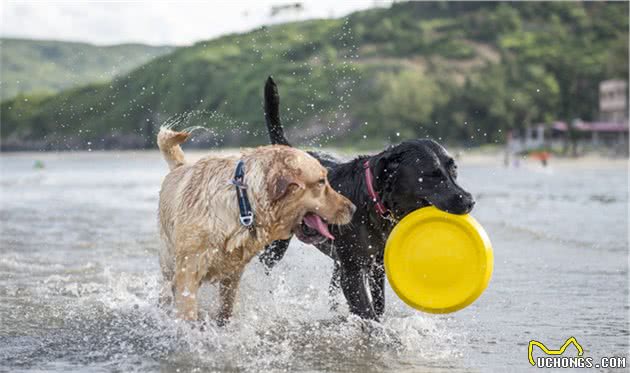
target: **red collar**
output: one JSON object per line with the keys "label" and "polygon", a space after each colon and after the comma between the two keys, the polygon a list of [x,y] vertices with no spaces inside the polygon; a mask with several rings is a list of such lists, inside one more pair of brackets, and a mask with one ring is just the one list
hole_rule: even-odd
{"label": "red collar", "polygon": [[368,193],[370,198],[375,204],[375,209],[382,217],[386,218],[390,216],[390,212],[384,205],[381,201],[378,195],[373,186],[373,178],[369,163],[369,159],[364,162],[363,167],[365,171],[365,180],[367,187]]}

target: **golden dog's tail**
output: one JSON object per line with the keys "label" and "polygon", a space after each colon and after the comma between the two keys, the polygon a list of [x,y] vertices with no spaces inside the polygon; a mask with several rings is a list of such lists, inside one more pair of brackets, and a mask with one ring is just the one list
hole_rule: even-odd
{"label": "golden dog's tail", "polygon": [[185,142],[190,135],[190,132],[177,132],[163,126],[160,130],[157,136],[157,140],[158,146],[165,159],[169,166],[170,170],[177,168],[185,163],[185,159],[183,151],[180,146],[181,143]]}

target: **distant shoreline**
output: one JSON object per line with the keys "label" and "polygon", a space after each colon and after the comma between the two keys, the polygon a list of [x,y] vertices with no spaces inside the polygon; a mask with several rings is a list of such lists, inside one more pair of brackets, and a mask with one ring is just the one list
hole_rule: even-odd
{"label": "distant shoreline", "polygon": [[[158,150],[142,150],[106,150],[84,151],[26,151],[0,152],[0,159],[9,157],[20,158],[30,158],[34,160],[50,161],[65,158],[69,156],[81,156],[99,158],[130,156],[152,159],[160,159],[161,155]],[[570,157],[552,157],[549,163],[550,168],[568,166],[599,167],[624,167],[628,170],[629,158],[611,158],[596,154],[588,154],[576,158]],[[503,152],[492,152],[473,150],[464,150],[452,148],[450,153],[457,156],[457,161],[461,166],[490,165],[494,164],[498,167],[503,167]],[[225,148],[206,151],[195,149],[185,150],[188,161],[195,161],[207,154],[233,154],[238,152],[238,148]],[[350,159],[360,154],[376,154],[382,150],[364,151],[351,151],[347,149],[327,148],[318,150],[332,153],[343,159]],[[520,160],[520,168],[542,167],[538,161],[524,156]],[[515,168],[512,164],[509,168]]]}

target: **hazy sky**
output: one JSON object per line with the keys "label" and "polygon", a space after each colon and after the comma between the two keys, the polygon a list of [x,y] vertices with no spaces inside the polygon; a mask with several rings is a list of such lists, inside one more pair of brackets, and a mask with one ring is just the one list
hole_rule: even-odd
{"label": "hazy sky", "polygon": [[337,17],[347,14],[353,11],[378,6],[386,6],[392,1],[356,0],[326,0],[302,1],[304,10],[300,12],[287,11],[272,18],[270,9],[274,5],[294,4],[295,0],[278,1],[274,0],[248,1],[118,1],[27,1],[1,0],[1,17],[0,34],[5,37],[83,41],[99,44],[109,44],[135,42],[154,44],[166,44],[183,45],[233,32],[245,31],[262,25],[310,18]]}

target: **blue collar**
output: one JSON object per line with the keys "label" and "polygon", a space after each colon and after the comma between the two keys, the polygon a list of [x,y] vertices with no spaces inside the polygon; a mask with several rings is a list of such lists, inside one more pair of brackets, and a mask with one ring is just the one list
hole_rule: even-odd
{"label": "blue collar", "polygon": [[247,195],[247,186],[244,182],[244,160],[239,160],[236,167],[234,179],[230,181],[230,184],[234,185],[236,190],[239,209],[240,221],[242,225],[251,228],[253,227],[254,215],[249,201]]}

